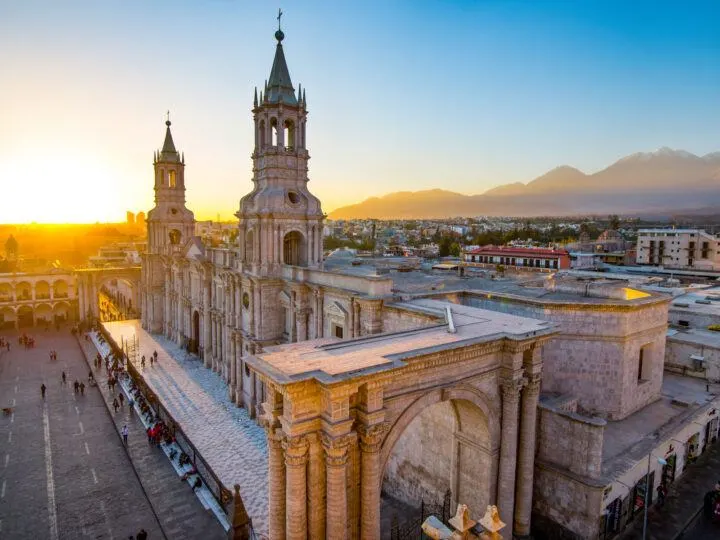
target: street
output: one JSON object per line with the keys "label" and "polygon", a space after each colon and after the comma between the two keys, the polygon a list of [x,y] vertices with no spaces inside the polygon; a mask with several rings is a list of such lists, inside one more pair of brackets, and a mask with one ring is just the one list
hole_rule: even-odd
{"label": "street", "polygon": [[[76,340],[66,327],[58,332],[32,329],[31,335],[35,338],[35,348],[27,350],[18,343],[17,332],[0,333],[11,341],[11,350],[0,352],[0,407],[12,407],[12,413],[0,415],[0,537],[41,539],[112,538],[124,539],[144,528],[152,539],[163,538],[161,530],[97,388],[86,386],[84,396],[74,393],[72,383],[76,380],[88,383],[88,369]],[[57,350],[58,359],[52,362],[48,356],[51,349]],[[43,382],[47,388],[46,400],[42,400],[40,388]],[[62,384],[61,373],[64,369],[68,383]]]}

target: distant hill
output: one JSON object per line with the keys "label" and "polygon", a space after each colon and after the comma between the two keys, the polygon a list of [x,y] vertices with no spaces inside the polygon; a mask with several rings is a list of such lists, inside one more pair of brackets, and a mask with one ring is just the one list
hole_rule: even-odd
{"label": "distant hill", "polygon": [[414,192],[396,192],[380,197],[373,197],[357,204],[339,208],[329,214],[330,219],[374,218],[381,219],[413,219],[484,215],[527,216],[623,213],[628,214],[655,212],[680,212],[720,205],[720,151],[700,157],[685,151],[662,148],[655,152],[632,154],[591,175],[569,166],[558,167],[526,184],[518,182],[497,187],[478,195],[466,195],[439,189]]}

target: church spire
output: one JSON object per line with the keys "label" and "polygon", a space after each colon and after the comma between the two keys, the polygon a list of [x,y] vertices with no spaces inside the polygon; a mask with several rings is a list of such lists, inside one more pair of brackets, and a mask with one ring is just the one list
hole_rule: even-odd
{"label": "church spire", "polygon": [[296,106],[298,104],[283,51],[282,42],[284,38],[284,34],[280,28],[280,19],[283,13],[279,10],[278,19],[278,30],[274,33],[277,40],[276,52],[266,90],[265,94],[266,98],[269,103],[281,103]]}
{"label": "church spire", "polygon": [[171,124],[169,117],[169,110],[167,114],[166,127],[166,133],[164,143],[160,155],[160,160],[167,162],[175,162],[179,161],[179,155],[175,147],[172,137],[170,128]]}

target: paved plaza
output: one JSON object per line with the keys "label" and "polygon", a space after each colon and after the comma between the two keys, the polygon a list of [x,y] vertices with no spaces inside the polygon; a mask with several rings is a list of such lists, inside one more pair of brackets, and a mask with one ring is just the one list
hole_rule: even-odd
{"label": "paved plaza", "polygon": [[[227,396],[227,386],[218,374],[204,367],[200,361],[161,336],[151,335],[142,329],[138,320],[102,323],[117,343],[137,336],[139,340],[139,350],[134,363],[148,387],[152,390],[226,487],[231,489],[234,484],[239,484],[242,498],[255,530],[264,533],[267,529],[267,446],[265,432],[248,415],[246,409],[237,407]],[[151,367],[148,360],[144,369],[140,364],[139,358],[144,355],[148,359],[155,350],[158,354],[158,362]]]}
{"label": "paved plaza", "polygon": [[[11,350],[0,353],[0,406],[14,408],[10,415],[0,414],[0,538],[17,539],[126,539],[144,527],[151,539],[165,538],[106,408],[98,389],[86,387],[84,396],[74,395],[72,383],[75,379],[87,382],[88,368],[76,340],[66,328],[59,331],[39,331],[31,333],[36,339],[35,349],[26,350],[18,344],[16,332],[4,332],[0,334],[11,339]],[[49,349],[57,350],[58,361],[49,360]],[[47,387],[46,400],[41,399],[40,387],[43,382]],[[69,383],[62,385],[60,373],[65,370]]]}

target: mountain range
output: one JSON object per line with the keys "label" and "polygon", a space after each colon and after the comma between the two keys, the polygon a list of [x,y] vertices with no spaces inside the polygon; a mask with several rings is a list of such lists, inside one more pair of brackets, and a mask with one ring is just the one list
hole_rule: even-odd
{"label": "mountain range", "polygon": [[641,152],[624,157],[603,170],[590,175],[570,166],[560,166],[525,184],[518,182],[499,186],[477,195],[466,195],[443,189],[396,192],[379,197],[371,197],[360,203],[336,209],[329,214],[329,219],[426,219],[465,216],[555,216],[593,214],[641,214],[686,211],[720,205],[720,151],[701,156],[684,151],[664,147],[654,152]]}

